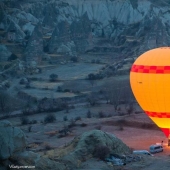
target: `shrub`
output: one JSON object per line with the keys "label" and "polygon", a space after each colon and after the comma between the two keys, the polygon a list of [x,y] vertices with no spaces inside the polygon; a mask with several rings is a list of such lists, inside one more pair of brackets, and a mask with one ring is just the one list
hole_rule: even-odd
{"label": "shrub", "polygon": [[25,88],[29,89],[30,87],[31,89],[30,83],[26,83]]}
{"label": "shrub", "polygon": [[81,123],[80,127],[81,126],[82,127],[86,127],[88,125],[85,123]]}
{"label": "shrub", "polygon": [[29,119],[25,116],[24,116],[20,118],[21,122],[22,125],[26,125],[30,123]]}
{"label": "shrub", "polygon": [[81,117],[79,116],[78,115],[75,119],[75,121],[81,120]]}
{"label": "shrub", "polygon": [[73,58],[72,56],[70,60],[73,62],[78,62],[78,57],[74,56]]}
{"label": "shrub", "polygon": [[46,53],[49,52],[49,46],[47,45],[43,47],[43,51]]}
{"label": "shrub", "polygon": [[101,79],[105,77],[100,73],[98,73],[95,75],[95,79]]}
{"label": "shrub", "polygon": [[112,114],[108,114],[107,117],[112,117]]}
{"label": "shrub", "polygon": [[46,115],[44,119],[44,123],[52,123],[56,121],[56,118],[54,114],[48,114],[50,115]]}
{"label": "shrub", "polygon": [[123,131],[124,129],[124,127],[122,126],[126,125],[126,120],[124,119],[119,119],[121,120],[117,120],[117,125],[118,123],[119,130]]}
{"label": "shrub", "polygon": [[73,119],[71,119],[70,122],[71,123],[67,126],[70,128],[76,126],[75,120]]}
{"label": "shrub", "polygon": [[13,52],[8,59],[8,61],[16,60],[17,58],[17,57]]}
{"label": "shrub", "polygon": [[44,143],[44,148],[45,150],[49,150],[53,148],[50,144],[46,143]]}
{"label": "shrub", "polygon": [[75,109],[75,106],[72,104],[70,107],[70,109]]}
{"label": "shrub", "polygon": [[101,62],[98,58],[96,61],[97,64],[100,64]]}
{"label": "shrub", "polygon": [[68,126],[65,126],[65,124],[62,130],[59,130],[59,137],[58,135],[59,138],[67,136],[70,132],[71,134],[71,131]]}
{"label": "shrub", "polygon": [[29,126],[28,128],[28,132],[31,132],[32,126]]}
{"label": "shrub", "polygon": [[92,116],[92,114],[90,110],[88,110],[87,114],[87,118],[91,118]]}
{"label": "shrub", "polygon": [[107,146],[101,145],[100,145],[96,146],[96,147],[93,154],[94,154],[94,156],[102,160],[105,160],[106,156],[110,154],[110,150]]}
{"label": "shrub", "polygon": [[22,85],[27,84],[28,83],[28,79],[26,78],[22,78],[19,83]]}
{"label": "shrub", "polygon": [[55,82],[58,78],[58,75],[53,73],[53,75],[52,73],[49,77],[51,82]]}
{"label": "shrub", "polygon": [[65,89],[64,92],[70,92],[70,89]]}
{"label": "shrub", "polygon": [[104,78],[104,76],[100,73],[95,74],[91,73],[89,75],[88,73],[88,78],[86,79],[91,80],[95,80]]}
{"label": "shrub", "polygon": [[94,74],[93,73],[89,73],[91,74],[88,74],[88,79],[91,80],[95,80],[96,78]]}
{"label": "shrub", "polygon": [[49,90],[48,86],[47,86],[43,88],[41,89],[43,90]]}
{"label": "shrub", "polygon": [[92,58],[91,63],[95,63],[95,59],[93,59]]}
{"label": "shrub", "polygon": [[122,131],[124,130],[124,128],[122,124],[120,125],[119,126],[119,130]]}
{"label": "shrub", "polygon": [[124,124],[124,125],[128,122],[124,119],[120,119],[116,121],[118,122],[117,123],[120,125],[120,124]]}
{"label": "shrub", "polygon": [[150,129],[154,126],[152,124],[146,123],[142,123],[141,127],[146,129]]}
{"label": "shrub", "polygon": [[63,121],[67,121],[68,120],[67,116],[64,116],[63,119]]}
{"label": "shrub", "polygon": [[30,123],[32,124],[36,124],[37,122],[37,120],[31,120]]}
{"label": "shrub", "polygon": [[58,92],[62,92],[62,87],[60,86],[58,86],[57,90]]}
{"label": "shrub", "polygon": [[102,112],[104,111],[99,111],[98,113],[98,117],[101,118],[103,118],[107,116]]}
{"label": "shrub", "polygon": [[101,130],[102,125],[101,127],[101,125],[97,125],[95,128],[95,129],[100,130]]}
{"label": "shrub", "polygon": [[6,70],[10,68],[11,66],[11,64],[7,64],[4,66],[4,70]]}
{"label": "shrub", "polygon": [[8,93],[6,91],[2,90],[0,90],[0,109],[1,113],[5,112],[6,110],[9,106],[10,101],[10,97]]}

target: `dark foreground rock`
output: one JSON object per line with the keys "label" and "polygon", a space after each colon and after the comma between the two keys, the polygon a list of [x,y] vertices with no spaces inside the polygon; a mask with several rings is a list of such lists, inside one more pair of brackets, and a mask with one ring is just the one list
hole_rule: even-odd
{"label": "dark foreground rock", "polygon": [[0,160],[2,160],[7,159],[13,155],[18,152],[20,152],[24,150],[26,146],[25,134],[20,129],[16,127],[12,127],[11,123],[8,121],[1,121],[0,124]]}

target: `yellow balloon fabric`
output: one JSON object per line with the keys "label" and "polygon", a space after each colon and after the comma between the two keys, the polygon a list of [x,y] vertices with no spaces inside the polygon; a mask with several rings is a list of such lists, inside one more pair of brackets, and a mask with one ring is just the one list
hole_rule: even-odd
{"label": "yellow balloon fabric", "polygon": [[133,64],[131,68],[130,77],[130,82],[132,90],[136,99],[142,108],[149,117],[160,127],[167,137],[169,136],[170,132],[170,47],[160,47],[162,48],[158,48],[150,50],[139,56]]}

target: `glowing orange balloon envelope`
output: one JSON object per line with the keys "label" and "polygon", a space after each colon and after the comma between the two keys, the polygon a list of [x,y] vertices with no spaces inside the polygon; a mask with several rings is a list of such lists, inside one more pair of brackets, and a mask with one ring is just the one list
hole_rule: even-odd
{"label": "glowing orange balloon envelope", "polygon": [[170,134],[170,47],[160,47],[162,48],[157,48],[146,52],[137,58],[133,65],[132,64],[130,75],[130,82],[132,90],[136,99],[142,108],[145,112],[161,129],[165,134],[168,137]]}

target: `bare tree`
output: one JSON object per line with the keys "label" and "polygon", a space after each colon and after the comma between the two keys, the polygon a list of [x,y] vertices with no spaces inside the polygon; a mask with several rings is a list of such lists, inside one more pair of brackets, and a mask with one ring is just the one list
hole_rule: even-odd
{"label": "bare tree", "polygon": [[88,77],[89,83],[91,84],[92,88],[96,82],[96,76],[92,73],[88,75]]}
{"label": "bare tree", "polygon": [[107,103],[113,104],[116,111],[119,104],[120,104],[121,96],[121,87],[120,82],[119,82],[115,80],[114,81],[106,82],[104,85],[103,93],[105,100],[106,98]]}
{"label": "bare tree", "polygon": [[65,106],[65,113],[69,113],[70,110],[68,100],[63,98],[64,99],[62,99]]}
{"label": "bare tree", "polygon": [[87,103],[88,101],[91,106],[95,106],[98,100],[97,96],[95,95],[97,94],[91,93],[87,98]]}
{"label": "bare tree", "polygon": [[122,99],[124,100],[125,108],[127,112],[128,116],[129,115],[133,113],[135,109],[134,104],[135,99],[131,90],[130,85],[127,84],[122,91]]}
{"label": "bare tree", "polygon": [[134,112],[135,108],[133,102],[130,102],[128,106],[126,108],[127,114],[130,115]]}
{"label": "bare tree", "polygon": [[133,96],[131,92],[130,86],[128,81],[122,80],[112,79],[114,80],[109,81],[105,83],[102,92],[103,90],[103,95],[106,100],[106,102],[114,105],[115,111],[117,110],[119,105],[122,103],[128,103],[128,105],[131,100],[132,100],[132,96]]}
{"label": "bare tree", "polygon": [[105,99],[107,104],[111,103],[110,102],[110,98],[109,95],[110,97],[109,93],[110,89],[109,91],[110,88],[106,87],[104,87],[102,91],[102,93]]}

